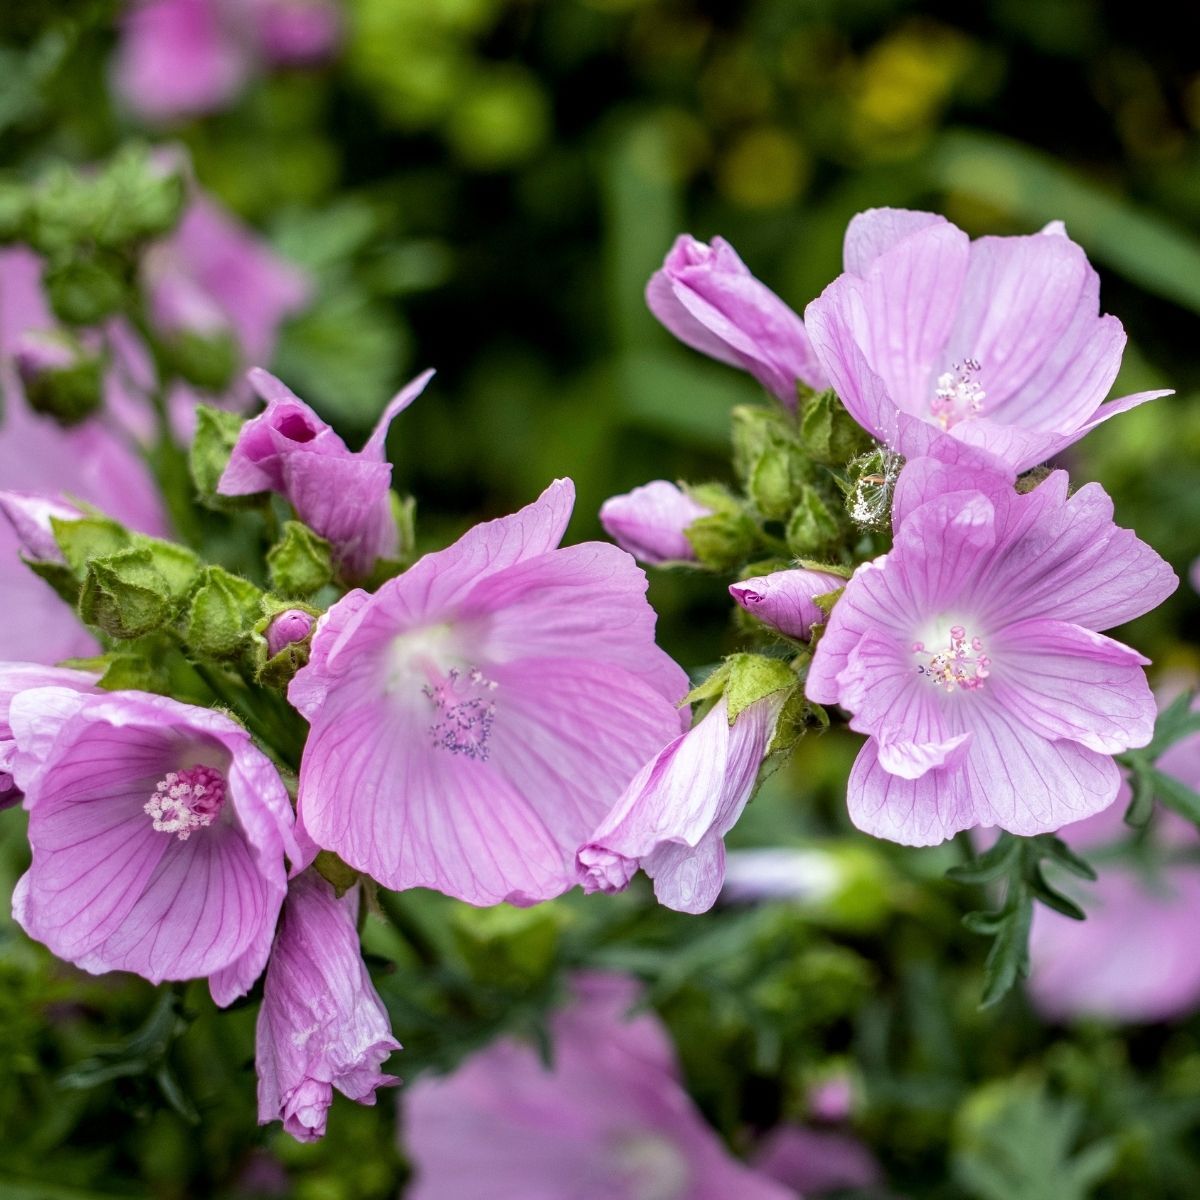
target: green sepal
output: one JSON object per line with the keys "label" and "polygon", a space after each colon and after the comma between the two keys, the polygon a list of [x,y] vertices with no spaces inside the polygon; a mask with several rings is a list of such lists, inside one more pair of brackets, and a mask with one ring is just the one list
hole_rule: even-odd
{"label": "green sepal", "polygon": [[805,485],[799,490],[797,502],[788,519],[785,535],[789,549],[798,556],[813,554],[836,542],[841,535],[842,529],[840,521],[817,489],[811,485]]}
{"label": "green sepal", "polygon": [[133,547],[149,552],[153,566],[163,579],[169,598],[176,606],[184,601],[197,583],[203,569],[203,563],[193,551],[176,543],[135,533],[132,537]]}
{"label": "green sepal", "polygon": [[92,415],[102,404],[104,381],[104,362],[100,356],[85,353],[81,349],[73,347],[77,351],[75,360],[70,366],[41,370],[23,381],[27,401],[33,410],[53,418],[65,425],[75,424]]}
{"label": "green sepal", "polygon": [[271,590],[285,597],[306,597],[312,595],[335,579],[332,544],[300,522],[289,520],[284,523],[281,537],[269,550],[266,557]]}
{"label": "green sepal", "polygon": [[726,658],[720,667],[689,693],[684,702],[692,704],[725,696],[728,719],[730,726],[747,707],[771,694],[797,687],[798,676],[784,660],[750,653],[737,653]]}
{"label": "green sepal", "polygon": [[263,593],[254,584],[217,566],[204,567],[197,587],[191,596],[183,623],[183,637],[190,652],[201,658],[223,659],[236,657],[246,646],[256,621],[261,617]]}
{"label": "green sepal", "polygon": [[152,553],[144,547],[131,547],[113,554],[89,560],[79,600],[79,613],[84,622],[100,629],[114,638],[131,639],[140,637],[166,625],[171,618],[172,606],[167,582],[154,565]]}
{"label": "green sepal", "polygon": [[844,592],[846,588],[839,588],[830,592],[822,593],[812,597],[812,601],[824,614],[828,618],[838,600]]}
{"label": "green sepal", "polygon": [[253,506],[261,503],[261,497],[226,497],[218,494],[217,487],[226,468],[244,422],[238,414],[201,404],[196,411],[197,419],[196,430],[188,455],[189,469],[198,498],[205,506],[218,511]]}
{"label": "green sepal", "polygon": [[683,532],[701,565],[715,571],[729,571],[751,558],[760,543],[759,527],[745,512],[740,511],[718,512],[694,520]]}
{"label": "green sepal", "polygon": [[807,455],[816,462],[827,466],[841,466],[870,448],[873,439],[850,415],[834,391],[826,390],[801,398],[798,409],[800,437]]}
{"label": "green sepal", "polygon": [[224,391],[231,383],[242,362],[242,351],[237,339],[231,330],[222,330],[206,334],[184,329],[156,339],[162,357],[169,367],[184,380],[205,391],[216,393]]}
{"label": "green sepal", "polygon": [[773,738],[768,749],[768,755],[772,756],[788,754],[811,727],[828,728],[830,721],[826,710],[805,697],[802,688],[796,687],[787,697],[778,717]]}
{"label": "green sepal", "polygon": [[313,863],[316,870],[326,881],[330,883],[339,899],[357,883],[360,877],[359,872],[347,864],[332,851],[320,850]]}
{"label": "green sepal", "polygon": [[49,584],[62,599],[73,608],[78,604],[80,589],[80,579],[66,564],[49,561],[33,560],[22,555],[21,560],[35,574]]}
{"label": "green sepal", "polygon": [[68,566],[77,576],[82,577],[90,560],[107,556],[131,547],[133,540],[132,535],[119,523],[107,517],[96,515],[67,520],[51,516],[50,523],[54,536]]}

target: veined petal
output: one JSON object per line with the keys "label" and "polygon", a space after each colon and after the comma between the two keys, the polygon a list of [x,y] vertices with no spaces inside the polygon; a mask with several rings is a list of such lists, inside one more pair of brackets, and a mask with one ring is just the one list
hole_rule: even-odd
{"label": "veined petal", "polygon": [[1068,739],[1097,752],[1111,754],[1146,745],[1152,737],[1157,709],[1143,669],[1148,660],[1129,647],[1079,626],[1057,621],[1035,619],[1010,624],[995,637],[994,669],[988,686],[997,701],[1029,728],[1047,739]]}
{"label": "veined petal", "polygon": [[938,214],[920,211],[883,207],[866,210],[855,215],[848,224],[844,239],[844,270],[860,276],[865,276],[872,263],[907,237],[933,225],[947,224],[945,218]]}

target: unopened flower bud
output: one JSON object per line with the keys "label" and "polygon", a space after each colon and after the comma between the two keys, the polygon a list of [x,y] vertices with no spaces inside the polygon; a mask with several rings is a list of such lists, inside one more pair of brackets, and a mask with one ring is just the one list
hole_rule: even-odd
{"label": "unopened flower bud", "polygon": [[731,585],[729,591],[740,606],[782,634],[800,640],[808,640],[813,624],[824,622],[825,614],[815,602],[814,597],[834,592],[845,586],[845,579],[829,573],[800,569],[792,569],[752,578]]}
{"label": "unopened flower bud", "polygon": [[14,362],[31,408],[69,424],[77,422],[92,414],[100,405],[103,394],[103,365],[101,357],[64,332],[41,330],[24,332],[19,338],[13,352]]}
{"label": "unopened flower bud", "polygon": [[77,508],[64,502],[40,495],[13,491],[0,492],[0,512],[10,523],[20,544],[20,550],[24,557],[33,562],[64,563],[65,559],[57,543],[51,519],[76,520],[83,515]]}
{"label": "unopened flower bud", "polygon": [[663,480],[657,480],[609,499],[600,508],[600,520],[607,533],[625,550],[643,563],[654,565],[675,561],[696,561],[696,554],[684,531],[693,521],[712,514],[712,510],[698,503],[675,485]]}
{"label": "unopened flower bud", "polygon": [[314,623],[314,618],[310,613],[297,609],[290,609],[279,613],[271,622],[266,631],[268,653],[271,658],[282,652],[287,646],[304,641],[311,633]]}

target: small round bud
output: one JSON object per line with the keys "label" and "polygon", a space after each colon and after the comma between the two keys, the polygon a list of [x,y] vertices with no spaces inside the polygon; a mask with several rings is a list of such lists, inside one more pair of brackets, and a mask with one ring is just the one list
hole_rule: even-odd
{"label": "small round bud", "polygon": [[287,646],[303,641],[309,637],[314,624],[314,618],[310,613],[297,609],[289,609],[278,614],[271,622],[266,631],[268,653],[271,658],[282,652]]}

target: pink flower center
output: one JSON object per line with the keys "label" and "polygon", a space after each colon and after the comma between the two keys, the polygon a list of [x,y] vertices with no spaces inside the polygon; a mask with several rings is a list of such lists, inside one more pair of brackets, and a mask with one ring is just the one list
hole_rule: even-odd
{"label": "pink flower center", "polygon": [[949,649],[939,651],[928,651],[922,641],[912,643],[912,652],[929,660],[916,666],[917,672],[948,692],[953,692],[957,689],[974,690],[981,689],[990,673],[991,660],[984,651],[984,644],[978,636],[969,637],[963,625],[954,625],[949,631]]}
{"label": "pink flower center", "polygon": [[961,421],[979,415],[987,394],[976,379],[981,369],[978,361],[969,358],[952,366],[951,370],[943,373],[938,377],[935,394],[930,404],[931,411],[942,428],[948,430]]}
{"label": "pink flower center", "polygon": [[156,785],[154,792],[143,807],[144,812],[151,817],[154,829],[160,832],[176,835],[180,841],[186,841],[194,830],[211,825],[223,807],[226,788],[225,779],[219,771],[205,766],[196,766],[180,771],[169,772]]}
{"label": "pink flower center", "polygon": [[497,689],[497,683],[486,678],[478,668],[471,667],[464,670],[454,667],[441,677],[430,670],[430,682],[421,689],[433,707],[437,718],[429,730],[435,746],[485,762],[489,757],[488,743],[496,711],[492,695]]}

